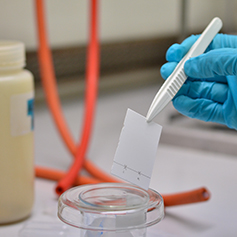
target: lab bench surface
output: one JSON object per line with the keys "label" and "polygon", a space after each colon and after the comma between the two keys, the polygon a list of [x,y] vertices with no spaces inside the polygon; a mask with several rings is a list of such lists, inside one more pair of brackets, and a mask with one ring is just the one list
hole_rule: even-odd
{"label": "lab bench surface", "polygon": [[[202,150],[175,146],[168,144],[160,143],[158,149],[150,187],[162,194],[166,194],[189,190],[205,186],[211,193],[211,197],[209,201],[201,203],[165,208],[166,213],[165,218],[155,226],[148,228],[148,237],[159,236],[167,237],[196,236],[200,237],[223,236],[236,236],[237,232],[237,227],[236,223],[237,217],[237,157],[233,155]],[[91,143],[88,152],[88,158],[100,167],[104,171],[109,172],[112,164],[120,133],[123,126],[123,121],[127,108],[130,108],[144,115],[145,115],[156,92],[157,88],[152,87],[112,94],[102,95],[99,97]],[[48,111],[43,105],[36,105],[35,114],[35,161],[36,165],[44,166],[64,170],[68,168],[72,159],[70,155],[58,135]],[[35,202],[32,214],[27,220],[10,225],[0,226],[0,236],[14,237],[19,235],[19,231],[23,228],[26,223],[41,223],[42,225],[50,223],[58,223],[62,224],[57,218],[57,197],[54,192],[55,182],[36,178],[35,183]],[[83,115],[83,102],[78,99],[71,99],[63,102],[63,109],[74,139],[78,141]],[[165,114],[155,120],[160,124],[164,126],[163,131],[164,133],[167,125]]]}

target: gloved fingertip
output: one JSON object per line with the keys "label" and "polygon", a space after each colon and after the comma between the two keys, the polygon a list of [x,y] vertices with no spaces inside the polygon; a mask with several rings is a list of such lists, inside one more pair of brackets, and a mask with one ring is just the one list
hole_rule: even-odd
{"label": "gloved fingertip", "polygon": [[162,78],[167,79],[173,71],[177,65],[177,63],[175,62],[169,62],[167,63],[166,63],[163,65],[162,66],[160,69],[160,73],[162,77]]}
{"label": "gloved fingertip", "polygon": [[160,69],[160,73],[163,79],[167,79],[168,77],[167,70],[166,69],[167,67],[165,63],[163,66],[162,64],[162,67]]}
{"label": "gloved fingertip", "polygon": [[168,48],[168,49],[166,53],[166,60],[169,61],[171,60],[168,60],[172,58],[172,55],[175,50],[178,46],[177,45],[179,44],[176,43],[172,45]]}
{"label": "gloved fingertip", "polygon": [[182,45],[175,43],[177,44],[173,44],[167,51],[166,56],[166,60],[172,62],[172,61],[177,62],[179,62],[182,58],[184,55],[184,47],[183,49]]}

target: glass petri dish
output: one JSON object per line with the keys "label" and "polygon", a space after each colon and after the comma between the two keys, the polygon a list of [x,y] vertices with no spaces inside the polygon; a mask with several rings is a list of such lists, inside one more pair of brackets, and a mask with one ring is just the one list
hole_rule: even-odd
{"label": "glass petri dish", "polygon": [[99,184],[79,186],[68,190],[61,195],[58,202],[58,217],[65,223],[78,228],[87,230],[98,231],[120,231],[144,228],[155,224],[162,220],[164,216],[164,207],[163,200],[160,194],[151,189],[145,190],[133,185],[124,183],[101,183]]}

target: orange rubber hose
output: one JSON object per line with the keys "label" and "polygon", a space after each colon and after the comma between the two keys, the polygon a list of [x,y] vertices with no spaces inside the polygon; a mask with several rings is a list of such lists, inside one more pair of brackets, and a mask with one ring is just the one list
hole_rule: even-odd
{"label": "orange rubber hose", "polygon": [[[52,57],[50,49],[48,45],[47,35],[46,31],[43,0],[36,0],[35,3],[36,8],[37,24],[39,44],[39,51],[38,49],[39,57],[39,63],[43,88],[45,92],[46,100],[54,120],[57,128],[65,144],[73,156],[75,156],[77,147],[70,133],[67,125],[63,115],[57,90],[55,75],[52,61]],[[103,174],[103,182],[113,182],[116,180],[112,177],[111,177],[103,172],[94,165],[93,168],[91,167],[91,163],[85,159],[84,164],[88,170],[89,174],[92,169],[96,174],[97,173]]]}
{"label": "orange rubber hose", "polygon": [[68,127],[63,115],[58,94],[57,91],[57,87],[52,58],[51,52],[49,49],[46,30],[45,27],[45,20],[44,11],[43,0],[36,0],[36,10],[37,24],[39,44],[38,54],[39,58],[39,64],[42,82],[43,87],[45,92],[46,100],[58,130],[66,145],[72,154],[75,154],[76,150],[76,147],[73,141],[72,136],[69,131]]}
{"label": "orange rubber hose", "polygon": [[185,192],[177,193],[178,194],[163,195],[164,199],[164,204],[166,207],[170,206],[179,205],[188,204],[205,201],[209,200],[210,196],[210,192],[204,187],[198,189]]}
{"label": "orange rubber hose", "polygon": [[87,54],[86,83],[85,110],[82,136],[80,145],[77,150],[74,161],[72,165],[64,177],[58,183],[56,188],[56,192],[60,195],[69,188],[71,187],[74,181],[82,167],[84,160],[83,158],[86,154],[90,138],[92,127],[94,115],[96,101],[97,97],[97,93],[99,72],[99,48],[97,32],[97,0],[91,0],[91,21],[90,40]]}
{"label": "orange rubber hose", "polygon": [[[202,187],[191,191],[183,192],[175,194],[170,194],[162,195],[164,202],[164,206],[167,207],[181,205],[194,203],[199,202],[207,201],[210,197],[210,193],[206,188]],[[35,168],[35,172],[37,177],[55,181],[59,181],[63,177],[65,176],[65,172],[54,169],[41,167],[40,168],[39,166]],[[81,175],[76,177],[74,184],[75,185],[92,184],[101,183],[101,180],[96,178],[83,176],[82,177]]]}

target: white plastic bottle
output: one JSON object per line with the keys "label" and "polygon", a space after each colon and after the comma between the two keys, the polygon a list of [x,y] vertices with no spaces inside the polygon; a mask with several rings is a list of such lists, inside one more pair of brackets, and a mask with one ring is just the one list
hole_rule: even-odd
{"label": "white plastic bottle", "polygon": [[30,215],[33,204],[34,194],[34,151],[33,122],[34,87],[33,76],[29,71],[23,69],[25,65],[25,51],[24,44],[20,42],[10,41],[0,41],[0,224],[11,223],[23,219]]}

